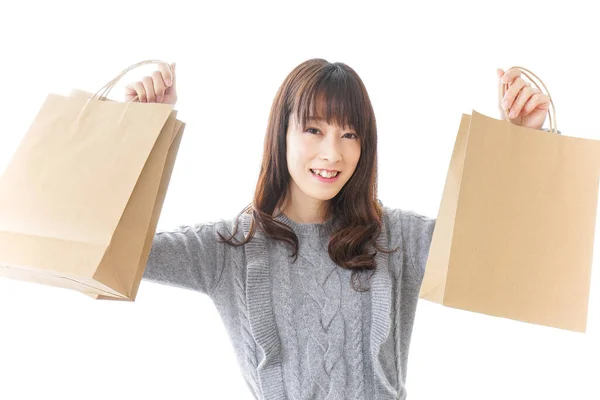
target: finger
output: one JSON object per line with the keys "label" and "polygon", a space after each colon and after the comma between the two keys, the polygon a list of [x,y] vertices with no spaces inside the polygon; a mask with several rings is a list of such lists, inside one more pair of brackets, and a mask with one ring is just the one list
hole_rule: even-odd
{"label": "finger", "polygon": [[534,94],[534,89],[529,86],[524,86],[520,91],[511,108],[510,107],[509,118],[513,119],[517,118],[520,114],[522,110],[525,105]]}
{"label": "finger", "polygon": [[135,89],[133,87],[133,83],[129,83],[125,88],[125,101],[128,102],[132,101],[137,95],[137,93]]}
{"label": "finger", "polygon": [[[498,102],[498,106],[500,111],[500,116],[503,120],[505,118],[504,115],[504,111],[502,106],[501,103],[503,93],[502,92],[502,85],[497,85],[498,97],[501,100]],[[496,69],[497,74],[499,81],[505,73],[503,69],[499,68]]]}
{"label": "finger", "polygon": [[532,112],[537,109],[542,109],[546,110],[549,108],[550,100],[549,96],[542,93],[537,89],[533,90],[537,92],[532,95],[523,108],[521,114],[524,117],[528,115]]}
{"label": "finger", "polygon": [[170,66],[166,63],[161,63],[158,65],[158,69],[161,75],[163,80],[166,87],[168,87],[172,86],[174,76]]}
{"label": "finger", "polygon": [[151,76],[145,76],[142,80],[143,85],[146,92],[146,102],[151,103],[155,102],[156,100],[156,93],[155,93],[153,80]]}
{"label": "finger", "polygon": [[142,83],[138,81],[138,82],[128,84],[126,87],[126,97],[127,101],[130,101],[137,96],[139,102],[146,102],[146,93],[144,87]]}
{"label": "finger", "polygon": [[510,69],[502,76],[501,81],[502,83],[509,84],[521,76],[521,71],[518,69]]}
{"label": "finger", "polygon": [[151,74],[153,82],[155,94],[156,94],[156,102],[159,103],[162,101],[166,89],[166,85],[164,81],[163,82],[163,77],[161,71],[153,71],[153,73]]}
{"label": "finger", "polygon": [[172,74],[172,86],[175,86],[176,84],[177,77],[176,70],[176,64],[175,62],[170,65],[170,66]]}
{"label": "finger", "polygon": [[514,81],[508,89],[503,97],[501,105],[505,109],[512,109],[514,101],[517,97],[522,88],[526,86],[526,82],[522,79],[519,78]]}

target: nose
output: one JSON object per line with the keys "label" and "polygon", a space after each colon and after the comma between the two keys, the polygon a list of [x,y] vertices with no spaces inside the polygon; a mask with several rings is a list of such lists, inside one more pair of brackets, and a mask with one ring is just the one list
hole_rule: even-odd
{"label": "nose", "polygon": [[333,164],[342,160],[342,153],[340,149],[341,145],[339,139],[338,141],[335,134],[328,134],[325,139],[321,141],[320,155],[320,159],[328,161],[328,163]]}

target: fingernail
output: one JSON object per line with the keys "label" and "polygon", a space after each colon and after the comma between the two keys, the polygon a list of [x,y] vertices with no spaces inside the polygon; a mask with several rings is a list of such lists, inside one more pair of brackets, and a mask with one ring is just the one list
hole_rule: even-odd
{"label": "fingernail", "polygon": [[515,112],[516,111],[511,111],[509,115],[510,118],[513,119],[516,117]]}
{"label": "fingernail", "polygon": [[162,96],[157,96],[157,103],[158,103],[162,102]]}
{"label": "fingernail", "polygon": [[506,100],[502,102],[502,105],[505,110],[507,108],[509,104],[507,100]]}
{"label": "fingernail", "polygon": [[172,81],[169,79],[167,79],[165,83],[169,86],[173,85],[172,84]]}

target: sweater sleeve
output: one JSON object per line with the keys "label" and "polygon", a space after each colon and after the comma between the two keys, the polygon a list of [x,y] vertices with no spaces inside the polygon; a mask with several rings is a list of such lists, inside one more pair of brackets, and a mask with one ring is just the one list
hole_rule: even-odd
{"label": "sweater sleeve", "polygon": [[434,231],[436,219],[424,216],[409,210],[405,210],[385,207],[389,215],[392,238],[391,247],[395,247],[398,243],[402,246],[406,261],[405,262],[406,267],[410,274],[420,282],[423,278]]}
{"label": "sweater sleeve", "polygon": [[436,219],[428,217],[410,211],[406,213],[407,217],[408,233],[407,241],[408,251],[414,272],[419,280],[422,281],[424,275],[429,253],[436,222]]}
{"label": "sweater sleeve", "polygon": [[217,284],[223,268],[224,256],[224,244],[217,241],[219,238],[217,230],[226,237],[230,235],[222,229],[223,222],[210,222],[191,225],[182,225],[172,231],[160,231],[155,234],[152,246],[144,272],[143,279],[159,283],[191,290],[210,295]]}

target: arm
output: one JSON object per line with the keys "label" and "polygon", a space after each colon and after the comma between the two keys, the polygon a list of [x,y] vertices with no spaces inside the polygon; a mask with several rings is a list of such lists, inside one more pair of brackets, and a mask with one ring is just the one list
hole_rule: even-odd
{"label": "arm", "polygon": [[210,295],[217,283],[223,269],[225,244],[217,242],[218,236],[217,231],[228,237],[228,233],[223,227],[223,221],[216,223],[212,222],[197,224],[190,226],[179,226],[176,230],[166,231],[159,231],[155,235],[144,273],[143,279],[159,283],[191,290]]}
{"label": "arm", "polygon": [[406,239],[409,257],[413,270],[420,281],[423,279],[436,222],[436,219],[428,217],[410,211],[406,213],[407,215],[408,235]]}
{"label": "arm", "polygon": [[400,244],[405,258],[405,264],[408,272],[418,280],[423,278],[434,231],[436,220],[419,214],[412,211],[385,207],[385,209],[389,216],[392,248]]}

